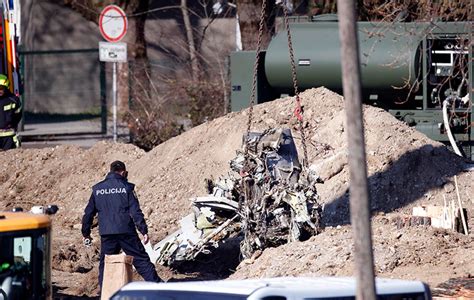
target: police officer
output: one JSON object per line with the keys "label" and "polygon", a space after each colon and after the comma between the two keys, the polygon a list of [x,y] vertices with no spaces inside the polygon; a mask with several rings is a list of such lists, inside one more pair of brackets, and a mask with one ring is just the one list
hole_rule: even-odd
{"label": "police officer", "polygon": [[140,275],[147,281],[157,282],[161,281],[155,269],[139,238],[135,228],[135,226],[142,235],[144,244],[148,243],[148,229],[136,195],[134,191],[134,184],[129,183],[127,179],[128,172],[124,163],[120,161],[114,161],[110,167],[110,171],[104,180],[93,186],[91,195],[88,203],[85,209],[82,221],[82,233],[85,242],[90,241],[91,228],[94,216],[98,214],[99,231],[101,238],[101,248],[99,270],[99,283],[102,288],[104,261],[105,255],[118,254],[121,249],[128,255],[133,256],[133,264]]}
{"label": "police officer", "polygon": [[9,87],[10,83],[7,76],[0,74],[0,150],[7,150],[20,147],[20,144],[16,132],[17,127],[21,119],[22,115],[22,107],[19,98],[14,95],[10,92]]}

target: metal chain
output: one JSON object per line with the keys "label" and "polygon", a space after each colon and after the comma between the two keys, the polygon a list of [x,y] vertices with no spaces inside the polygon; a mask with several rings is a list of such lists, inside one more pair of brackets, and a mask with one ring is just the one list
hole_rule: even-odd
{"label": "metal chain", "polygon": [[249,137],[253,115],[253,107],[255,103],[256,92],[257,84],[257,77],[259,61],[260,57],[261,47],[263,37],[265,14],[267,4],[267,0],[263,0],[262,3],[260,19],[259,26],[259,30],[257,42],[257,46],[254,66],[253,71],[253,76],[252,89],[249,108],[249,112],[247,124],[246,140],[245,155],[245,165],[248,165],[248,155],[249,143],[250,139]]}
{"label": "metal chain", "polygon": [[298,88],[296,69],[296,67],[293,48],[288,18],[288,11],[286,5],[282,4],[284,15],[284,20],[287,33],[289,51],[292,73],[293,84],[296,102],[296,105],[294,113],[298,120],[299,124],[299,130],[301,134],[302,140],[302,144],[304,155],[303,167],[307,167],[309,162],[308,160],[306,140],[306,136],[303,124],[303,113],[299,95]]}
{"label": "metal chain", "polygon": [[[247,130],[245,139],[244,165],[241,176],[247,176],[245,173],[250,172],[249,146],[250,146],[250,132],[253,115],[253,107],[255,102],[257,83],[257,77],[261,47],[263,36],[265,15],[267,0],[262,0],[261,14],[260,16],[259,29],[255,59],[253,71],[252,91],[251,93],[247,125]],[[243,228],[245,235],[241,245],[241,250],[244,257],[250,255],[252,247],[251,244],[255,233],[250,224],[254,221],[253,214],[253,210],[255,206],[253,202],[253,197],[249,181],[242,177],[241,182],[242,188],[244,192],[244,202],[241,208],[242,222]]]}

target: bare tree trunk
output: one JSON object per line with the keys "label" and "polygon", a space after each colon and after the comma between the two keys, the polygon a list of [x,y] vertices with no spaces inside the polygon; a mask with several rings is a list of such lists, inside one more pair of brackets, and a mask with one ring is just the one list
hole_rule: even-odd
{"label": "bare tree trunk", "polygon": [[[129,90],[130,91],[132,100],[135,98],[142,97],[148,98],[150,90],[150,67],[147,52],[147,45],[145,37],[145,23],[147,18],[147,14],[141,14],[133,17],[133,14],[145,12],[149,9],[148,1],[137,1],[132,5],[128,6],[126,11],[128,15],[132,15],[129,19],[129,30],[124,40],[127,44],[128,48],[129,60],[129,64],[124,64],[120,70],[119,82],[122,83],[119,92],[119,98],[122,104],[128,104],[122,107],[127,108],[126,110],[120,110],[125,113],[128,109]],[[131,88],[129,89],[130,84],[131,84]]]}
{"label": "bare tree trunk", "polygon": [[237,0],[237,5],[243,50],[252,50],[256,49],[259,29],[260,16],[262,1],[267,1],[267,6],[265,16],[265,25],[262,44],[265,49],[275,31],[275,14],[272,13],[275,7],[275,0]]}
{"label": "bare tree trunk", "polygon": [[360,70],[355,5],[354,0],[338,0],[339,16],[339,36],[341,43],[341,57],[343,89],[345,102],[350,174],[350,209],[354,243],[355,268],[357,287],[356,299],[375,300],[374,264],[373,259],[371,222],[367,175],[364,134],[361,89]]}
{"label": "bare tree trunk", "polygon": [[117,110],[120,116],[126,114],[129,110],[130,89],[129,87],[130,83],[130,79],[129,64],[128,62],[124,63],[118,63],[117,66]]}
{"label": "bare tree trunk", "polygon": [[181,9],[187,38],[189,55],[191,66],[192,72],[192,76],[193,80],[199,80],[199,63],[197,57],[195,44],[193,30],[189,16],[187,4],[187,0],[181,0]]}

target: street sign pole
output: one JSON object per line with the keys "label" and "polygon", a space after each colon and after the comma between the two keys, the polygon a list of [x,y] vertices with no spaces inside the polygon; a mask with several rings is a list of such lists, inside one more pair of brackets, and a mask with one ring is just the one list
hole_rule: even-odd
{"label": "street sign pole", "polygon": [[127,44],[123,43],[115,43],[99,42],[99,60],[103,62],[113,62],[112,94],[113,104],[112,102],[113,118],[113,141],[116,142],[118,134],[117,133],[117,120],[118,122],[117,113],[117,62],[127,62]]}
{"label": "street sign pole", "polygon": [[117,140],[117,73],[117,62],[113,62],[113,82],[112,86],[113,102],[113,141],[116,142]]}
{"label": "street sign pole", "polygon": [[99,60],[105,62],[113,62],[112,98],[113,100],[112,106],[113,114],[113,141],[117,142],[118,133],[117,130],[117,62],[127,62],[127,45],[124,43],[117,43],[125,36],[127,29],[127,18],[125,12],[119,7],[115,5],[108,5],[101,13],[99,20],[99,26],[102,36],[110,43],[103,42],[99,42]]}

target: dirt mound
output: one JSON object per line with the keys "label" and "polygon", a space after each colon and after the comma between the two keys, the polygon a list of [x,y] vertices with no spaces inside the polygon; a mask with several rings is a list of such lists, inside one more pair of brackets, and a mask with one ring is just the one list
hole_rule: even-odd
{"label": "dirt mound", "polygon": [[[377,276],[388,278],[397,278],[423,280],[433,286],[447,280],[451,277],[468,277],[474,268],[474,263],[469,257],[474,250],[472,234],[468,236],[427,227],[409,227],[397,230],[395,224],[387,216],[376,216],[373,223],[373,237],[375,268]],[[300,275],[307,276],[353,276],[353,253],[352,232],[349,225],[326,228],[324,232],[305,242],[295,242],[276,248],[265,250],[260,257],[255,260],[246,260],[241,263],[236,271],[230,278],[239,279],[259,277],[296,276]]]}
{"label": "dirt mound", "polygon": [[[142,208],[149,224],[152,241],[156,242],[176,229],[178,220],[190,212],[190,197],[206,194],[204,179],[224,175],[229,169],[229,161],[240,147],[248,116],[246,111],[232,113],[192,129],[146,153],[131,145],[107,143],[102,142],[87,150],[69,146],[39,149],[20,149],[0,154],[0,168],[10,171],[0,174],[0,205],[7,208],[53,203],[61,207],[54,219],[54,237],[55,269],[59,272],[81,272],[96,264],[97,256],[87,254],[81,244],[80,221],[92,185],[103,178],[111,161],[118,159],[123,160],[129,167],[130,181],[135,183]],[[324,207],[323,221],[326,226],[339,226],[343,229],[327,228],[322,234],[307,241],[264,251],[261,258],[249,265],[242,263],[234,277],[299,274],[306,270],[319,274],[350,274],[351,238],[349,231],[347,146],[344,125],[345,116],[342,97],[324,88],[307,90],[301,94],[307,135],[309,161],[318,171],[325,184],[317,185]],[[442,194],[454,200],[453,176],[457,175],[464,204],[472,215],[474,204],[465,196],[474,194],[473,173],[462,173],[464,161],[450,152],[443,146],[402,123],[383,110],[372,107],[364,107],[369,179],[373,211],[387,214],[407,212],[416,204],[443,204]],[[449,279],[454,269],[468,265],[462,257],[471,246],[464,244],[464,237],[448,244],[434,243],[430,228],[412,228],[406,236],[407,244],[396,249],[402,252],[398,264],[388,261],[380,266],[386,265],[393,275],[406,278],[417,277],[431,283]],[[255,106],[252,130],[280,127],[291,127],[301,156],[301,140],[292,112],[295,106],[291,97]],[[447,270],[440,268],[435,277],[415,270],[405,271],[417,265],[407,258],[422,244],[437,250],[427,251],[422,261],[428,263],[438,260],[436,253],[446,251],[452,262]],[[382,249],[379,255],[388,253],[382,245],[392,247],[390,237],[394,230],[391,224],[381,224],[376,230],[375,249]],[[325,264],[317,262],[325,252],[344,257],[347,261],[341,264],[329,263]],[[284,258],[290,254],[315,262],[305,267],[298,260],[290,267]],[[470,217],[470,227],[474,229],[474,219]],[[458,235],[444,232],[449,237]]]}

